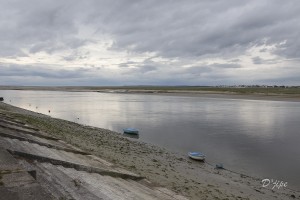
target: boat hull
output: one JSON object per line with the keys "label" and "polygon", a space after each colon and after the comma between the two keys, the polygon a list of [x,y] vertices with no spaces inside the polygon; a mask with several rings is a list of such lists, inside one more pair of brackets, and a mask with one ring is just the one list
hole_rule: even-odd
{"label": "boat hull", "polygon": [[139,131],[137,129],[127,128],[128,129],[123,129],[124,134],[138,135]]}
{"label": "boat hull", "polygon": [[191,159],[202,161],[205,160],[205,155],[201,153],[197,152],[189,152],[188,155]]}

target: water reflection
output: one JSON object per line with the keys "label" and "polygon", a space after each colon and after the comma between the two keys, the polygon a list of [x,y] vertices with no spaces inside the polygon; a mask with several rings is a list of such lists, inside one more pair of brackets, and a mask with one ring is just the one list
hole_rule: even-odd
{"label": "water reflection", "polygon": [[139,134],[131,134],[123,133],[123,136],[130,138],[139,139]]}
{"label": "water reflection", "polygon": [[292,185],[300,187],[300,175],[297,171],[300,167],[300,147],[298,143],[300,139],[298,132],[300,125],[298,121],[300,117],[300,103],[294,102],[261,101],[249,100],[237,100],[217,98],[146,95],[98,93],[47,92],[35,91],[1,91],[1,95],[7,100],[12,100],[8,103],[30,110],[87,125],[106,128],[122,133],[123,128],[134,127],[140,130],[139,140],[159,145],[184,154],[189,151],[200,151],[205,153],[209,161],[215,163],[222,163],[228,168],[248,174],[287,181]]}

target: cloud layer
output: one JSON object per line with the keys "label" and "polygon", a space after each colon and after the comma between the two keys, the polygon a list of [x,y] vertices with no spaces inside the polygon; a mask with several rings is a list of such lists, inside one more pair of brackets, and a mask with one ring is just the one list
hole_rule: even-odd
{"label": "cloud layer", "polygon": [[[299,85],[300,79],[294,74],[300,74],[299,64],[300,56],[300,25],[300,2],[293,0],[283,2],[278,0],[262,0],[246,1],[232,0],[226,1],[190,0],[186,1],[174,0],[160,1],[156,0],[150,1],[128,0],[119,1],[97,0],[88,0],[84,1],[74,0],[57,1],[49,0],[40,1],[36,0],[23,1],[19,0],[4,1],[0,0],[0,78],[0,85],[11,84],[25,85],[29,84],[40,85],[54,84],[83,85],[169,84],[201,85],[236,84],[282,84]],[[28,82],[29,76],[32,81]]]}

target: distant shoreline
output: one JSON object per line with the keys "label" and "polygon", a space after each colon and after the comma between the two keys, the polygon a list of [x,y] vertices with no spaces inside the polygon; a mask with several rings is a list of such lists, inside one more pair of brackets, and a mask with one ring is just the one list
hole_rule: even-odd
{"label": "distant shoreline", "polygon": [[34,86],[0,86],[0,90],[11,90],[34,91],[54,91],[77,92],[94,92],[107,93],[130,94],[160,95],[177,96],[185,96],[213,98],[237,99],[254,100],[286,101],[293,102],[300,102],[300,89],[295,89],[295,91],[289,91],[268,89],[256,88],[252,88],[252,91],[248,88],[237,88],[240,90],[236,90],[232,88],[224,88],[219,90],[219,88],[205,87],[201,88],[201,87],[161,87],[125,87],[96,87],[80,86],[56,87]]}

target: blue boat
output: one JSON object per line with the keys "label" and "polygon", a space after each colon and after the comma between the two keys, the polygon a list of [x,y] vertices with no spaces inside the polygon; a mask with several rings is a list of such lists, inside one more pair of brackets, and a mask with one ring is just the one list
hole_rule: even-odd
{"label": "blue boat", "polygon": [[193,159],[196,160],[202,160],[203,161],[205,159],[205,155],[203,153],[197,152],[188,152],[188,156]]}
{"label": "blue boat", "polygon": [[125,128],[127,129],[123,129],[124,134],[131,134],[136,135],[140,132],[136,129],[132,128]]}

